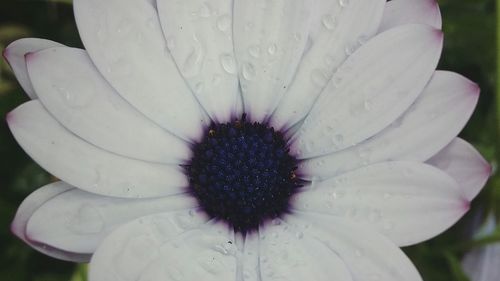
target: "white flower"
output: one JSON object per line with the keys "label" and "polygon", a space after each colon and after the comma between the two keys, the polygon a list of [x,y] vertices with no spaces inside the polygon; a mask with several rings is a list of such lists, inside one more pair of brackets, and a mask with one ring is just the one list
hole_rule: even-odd
{"label": "white flower", "polygon": [[[462,261],[462,266],[465,272],[471,281],[496,281],[500,275],[500,270],[498,266],[500,262],[500,243],[496,242],[480,247],[478,247],[466,253]],[[487,217],[483,225],[474,236],[477,239],[483,239],[494,234],[494,232],[497,227],[496,219],[494,214],[490,213]]]}
{"label": "white flower", "polygon": [[39,188],[22,203],[12,225],[14,233],[37,250],[61,259],[90,263],[90,281],[137,280],[420,280],[420,275],[398,247],[418,243],[441,233],[461,217],[490,174],[490,167],[474,148],[456,137],[472,113],[480,92],[476,84],[453,72],[435,71],[443,44],[439,9],[433,0],[272,0],[187,0],[74,0],[74,11],[85,50],[70,48],[42,39],[25,39],[14,42],[3,52],[24,89],[33,99],[9,113],[7,120],[16,140],[35,161],[62,181]]}

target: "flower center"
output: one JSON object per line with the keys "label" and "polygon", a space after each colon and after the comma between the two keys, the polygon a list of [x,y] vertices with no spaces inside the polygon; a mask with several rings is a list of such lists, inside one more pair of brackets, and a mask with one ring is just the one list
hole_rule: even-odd
{"label": "flower center", "polygon": [[201,141],[193,145],[193,155],[191,161],[185,168],[190,184],[190,192],[195,196],[203,210],[211,217],[225,221],[237,231],[246,233],[257,229],[259,225],[269,219],[275,218],[288,211],[290,196],[302,185],[302,181],[295,175],[298,160],[290,155],[283,134],[263,124],[248,122],[243,114],[242,119],[230,123],[218,124],[214,123],[208,127]]}

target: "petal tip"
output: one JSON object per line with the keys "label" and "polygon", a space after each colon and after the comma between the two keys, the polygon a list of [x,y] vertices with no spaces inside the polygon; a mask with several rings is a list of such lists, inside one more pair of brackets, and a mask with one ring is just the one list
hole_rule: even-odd
{"label": "petal tip", "polygon": [[486,175],[488,178],[492,176],[493,174],[493,165],[489,164],[491,163],[486,163],[485,166],[485,171]]}
{"label": "petal tip", "polygon": [[469,85],[469,92],[474,96],[479,96],[481,91],[481,90],[480,86],[476,83],[471,81],[468,82],[470,82]]}
{"label": "petal tip", "polygon": [[22,240],[24,240],[24,237],[22,229],[20,228],[16,222],[15,218],[11,223],[10,226],[10,232],[17,237]]}
{"label": "petal tip", "polygon": [[440,29],[435,28],[433,31],[435,35],[437,40],[439,41],[443,41],[444,37],[444,32]]}
{"label": "petal tip", "polygon": [[9,48],[5,48],[4,50],[3,48],[2,55],[2,56],[7,63],[9,63]]}
{"label": "petal tip", "polygon": [[469,200],[464,198],[463,200],[462,198],[462,207],[463,213],[466,213],[470,208],[470,202]]}
{"label": "petal tip", "polygon": [[13,111],[11,111],[7,113],[5,117],[5,119],[8,124],[12,123],[14,115]]}

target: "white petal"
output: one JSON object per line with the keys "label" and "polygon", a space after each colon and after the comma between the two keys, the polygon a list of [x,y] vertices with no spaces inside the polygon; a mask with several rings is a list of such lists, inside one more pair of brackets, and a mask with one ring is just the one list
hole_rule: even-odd
{"label": "white petal", "polygon": [[89,279],[93,281],[110,281],[135,280],[146,281],[163,280],[167,281],[182,280],[234,281],[236,276],[237,252],[234,246],[234,234],[229,230],[211,224],[186,228],[179,224],[175,219],[167,214],[158,214],[139,219],[120,227],[105,239],[92,258],[89,275]]}
{"label": "white petal", "polygon": [[358,143],[376,134],[395,120],[411,105],[422,91],[434,72],[442,48],[443,36],[441,31],[424,25],[406,25],[392,29],[377,36],[364,45],[343,64],[318,99],[292,143],[292,152],[302,159],[323,155],[343,149]]}
{"label": "white petal", "polygon": [[412,160],[420,162],[425,161],[444,147],[460,132],[470,117],[477,103],[479,90],[476,84],[465,78],[455,73],[443,71],[436,71],[427,87],[410,108],[397,120],[390,126],[371,138],[359,144],[331,154],[306,160],[300,164],[300,170],[305,178],[325,179],[340,173],[373,163],[391,160]]}
{"label": "white petal", "polygon": [[167,49],[166,44],[159,21],[154,1],[148,0],[133,1],[111,0],[74,0],[75,17],[82,40],[94,63],[103,75],[124,98],[148,117],[166,129],[188,140],[197,140],[202,134],[202,125],[206,122],[204,113],[180,74]]}
{"label": "white petal", "polygon": [[378,32],[382,32],[388,29],[401,25],[413,23],[424,24],[432,26],[440,30],[442,25],[441,15],[438,4],[436,0],[392,0],[386,4],[383,18]]}
{"label": "white petal", "polygon": [[5,59],[11,67],[18,81],[23,89],[29,97],[33,99],[37,98],[37,95],[34,90],[27,72],[26,64],[25,55],[29,53],[38,51],[53,47],[60,46],[64,46],[59,43],[44,39],[34,38],[23,38],[15,41],[8,45],[3,51],[3,55]]}
{"label": "white petal", "polygon": [[69,132],[54,119],[50,115],[38,101],[34,100],[18,107],[7,116],[7,122],[15,138],[27,153],[38,163],[50,173],[70,184],[87,191],[109,196],[124,197],[154,197],[182,193],[187,185],[187,179],[183,174],[180,167],[172,165],[163,165],[122,157],[100,149],[86,142]]}
{"label": "white petal", "polygon": [[311,0],[278,0],[274,1],[260,0],[251,1],[243,0],[234,0],[234,28],[233,32],[235,53],[237,60],[245,110],[251,120],[262,121],[271,115],[293,78],[297,66],[305,49],[313,5]]}
{"label": "white petal", "polygon": [[158,0],[157,3],[159,16],[167,42],[167,46],[179,69],[200,102],[213,120],[223,123],[231,120],[232,117],[241,115],[241,98],[236,70],[234,63],[232,32],[232,16],[233,0],[195,1],[182,1]]}
{"label": "white petal", "polygon": [[489,177],[492,173],[492,167],[479,153],[474,147],[460,138],[456,138],[446,147],[430,159],[426,162],[444,171],[456,180],[468,200],[474,199],[484,186]]}
{"label": "white petal", "polygon": [[500,243],[496,243],[486,244],[487,245],[478,248],[474,248],[472,251],[467,253],[464,258],[462,262],[463,270],[467,274],[471,281],[496,281],[500,275],[500,267],[498,266],[500,263]]}
{"label": "white petal", "polygon": [[[462,266],[465,273],[467,274],[471,281],[495,281],[500,275],[500,269],[497,264],[500,264],[500,243],[496,242],[496,243],[487,244],[481,247],[477,247],[466,253],[462,261]],[[497,226],[496,223],[496,219],[492,212],[487,217],[484,223],[474,236],[478,239],[480,239],[493,234]]]}
{"label": "white petal", "polygon": [[104,149],[122,155],[138,159],[156,162],[176,164],[181,163],[189,159],[190,151],[187,143],[158,126],[138,112],[117,94],[116,92],[99,73],[84,50],[63,47],[48,49],[44,51],[30,54],[27,61],[30,77],[41,101],[51,114],[69,130],[89,142]]}
{"label": "white petal", "polygon": [[306,116],[317,98],[337,69],[351,53],[375,34],[382,17],[385,0],[360,0],[340,1],[322,0],[315,2],[315,9],[312,18],[308,49],[303,57],[293,81],[272,117],[271,124],[276,128],[288,128]]}
{"label": "white petal", "polygon": [[321,241],[330,249],[339,255],[350,270],[354,280],[414,281],[421,281],[419,274],[411,262],[400,249],[385,237],[360,224],[356,224],[344,219],[331,216],[327,216],[299,213],[293,213],[291,216],[287,216],[285,220],[296,225],[300,228],[304,236],[314,237]]}
{"label": "white petal", "polygon": [[292,281],[306,280],[325,281],[335,280],[340,281],[354,280],[345,262],[339,257],[337,253],[328,248],[325,244],[310,236],[306,236],[295,227],[284,222],[277,224],[266,225],[262,231],[259,245],[260,263],[260,270],[263,281],[283,280]]}
{"label": "white petal", "polygon": [[[116,228],[123,224],[143,216],[156,213],[169,212],[195,208],[197,204],[194,198],[185,194],[149,199],[127,199],[101,196],[77,189],[73,189],[52,198],[35,211],[29,220],[26,231],[27,235],[31,241],[36,241],[66,251],[82,253],[93,253],[102,240]],[[188,214],[186,211],[179,213],[177,218],[179,222],[184,220],[186,224],[198,213],[194,212]]]}
{"label": "white petal", "polygon": [[385,162],[361,168],[325,181],[315,182],[303,192],[295,196],[292,208],[305,211],[317,212],[344,217],[360,223],[368,224],[387,236],[399,246],[415,244],[435,236],[447,229],[459,219],[469,208],[469,202],[465,197],[455,181],[445,173],[429,165],[415,162]]}
{"label": "white petal", "polygon": [[260,260],[259,247],[259,235],[251,235],[247,234],[245,237],[244,244],[240,261],[240,278],[236,281],[262,281],[261,276],[259,260]]}
{"label": "white petal", "polygon": [[60,259],[77,262],[88,262],[90,259],[90,255],[85,253],[77,252],[71,252],[41,243],[30,240],[31,237],[27,236],[26,231],[28,222],[33,215],[40,207],[53,198],[75,188],[63,182],[56,182],[51,184],[41,187],[29,195],[21,204],[18,209],[15,217],[11,225],[11,229],[13,233],[36,250],[49,256]]}

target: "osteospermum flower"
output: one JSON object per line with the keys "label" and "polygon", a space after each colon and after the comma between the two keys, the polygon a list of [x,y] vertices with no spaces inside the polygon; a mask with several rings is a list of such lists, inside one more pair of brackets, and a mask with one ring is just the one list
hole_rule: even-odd
{"label": "osteospermum flower", "polygon": [[71,48],[43,39],[24,39],[14,42],[3,52],[24,89],[32,99],[6,116],[14,137],[32,158],[61,181],[39,188],[22,203],[12,225],[13,232],[35,249],[54,257],[77,262],[90,262],[90,280],[421,280],[417,271],[399,247],[418,243],[441,233],[461,217],[490,174],[490,167],[472,146],[456,137],[474,110],[480,90],[476,84],[453,72],[435,71],[443,43],[439,8],[434,0],[275,0],[214,0],[210,1],[138,0],[74,0],[74,12],[85,50]]}

